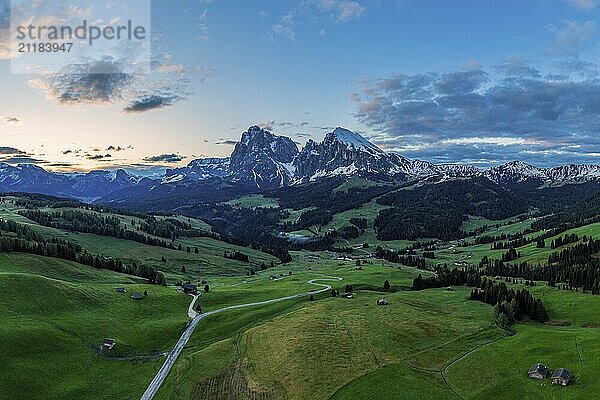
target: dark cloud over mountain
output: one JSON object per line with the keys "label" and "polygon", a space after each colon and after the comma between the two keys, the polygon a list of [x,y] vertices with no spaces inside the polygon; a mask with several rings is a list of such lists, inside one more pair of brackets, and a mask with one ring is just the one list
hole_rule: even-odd
{"label": "dark cloud over mountain", "polygon": [[143,161],[153,163],[162,163],[160,162],[169,163],[176,163],[181,161],[185,159],[187,157],[176,154],[161,154],[163,155],[149,156],[144,158]]}
{"label": "dark cloud over mountain", "polygon": [[447,161],[458,161],[486,159],[491,162],[523,156],[547,160],[553,155],[575,162],[592,162],[600,153],[600,139],[596,136],[600,128],[600,81],[593,79],[572,79],[568,75],[554,76],[542,73],[518,58],[512,58],[498,68],[505,76],[496,77],[481,69],[411,75],[398,75],[370,82],[351,97],[358,106],[357,119],[377,133],[372,138],[385,148],[398,150],[410,156],[426,158],[437,155]]}

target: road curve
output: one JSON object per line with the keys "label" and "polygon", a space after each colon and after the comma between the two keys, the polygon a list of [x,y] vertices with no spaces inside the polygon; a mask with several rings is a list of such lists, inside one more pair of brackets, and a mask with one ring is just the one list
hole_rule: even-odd
{"label": "road curve", "polygon": [[[169,354],[163,365],[153,379],[141,398],[141,400],[149,400],[153,399],[181,352],[183,348],[187,343],[198,323],[204,318],[211,315],[230,310],[254,306],[264,305],[316,294],[331,290],[331,285],[316,283],[316,281],[333,280],[341,281],[344,278],[327,276],[308,281],[309,284],[323,287],[323,289],[269,300],[245,304],[230,306],[196,315],[185,330],[172,351]],[[196,299],[194,298],[190,307],[192,307]]]}

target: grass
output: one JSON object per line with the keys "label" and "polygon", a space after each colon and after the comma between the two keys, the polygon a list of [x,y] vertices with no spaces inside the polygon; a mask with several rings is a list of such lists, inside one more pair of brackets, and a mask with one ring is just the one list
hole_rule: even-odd
{"label": "grass", "polygon": [[280,222],[281,224],[286,223],[296,223],[300,217],[303,213],[309,211],[314,210],[317,208],[315,207],[308,207],[299,210],[295,210],[290,208],[286,209],[289,213],[288,217],[281,220]]}
{"label": "grass", "polygon": [[[288,399],[314,398],[327,399],[339,389],[365,373],[386,365],[401,363],[414,375],[412,367],[407,367],[412,355],[418,352],[428,353],[432,348],[453,341],[455,337],[479,335],[485,332],[494,337],[502,334],[490,328],[490,307],[483,304],[466,302],[466,291],[431,291],[429,298],[422,299],[420,293],[401,291],[385,295],[390,301],[390,307],[379,307],[374,304],[383,294],[361,290],[354,300],[334,299],[325,293],[315,303],[303,298],[270,305],[228,312],[211,316],[202,321],[172,373],[159,393],[159,398],[189,399],[195,393],[207,394],[204,388],[219,384],[230,393],[208,398],[275,398],[283,392]],[[320,258],[307,258],[313,253],[296,251],[293,264],[285,267],[295,273],[279,281],[269,281],[261,274],[253,280],[245,290],[238,290],[238,304],[272,293],[288,294],[306,291],[305,280],[321,275],[344,276],[344,281],[332,285],[342,291],[346,284],[378,288],[388,278],[396,290],[408,286],[417,272],[413,269],[383,266],[378,263],[364,265],[362,270],[357,270],[353,262],[335,260],[333,255],[319,252]],[[458,345],[449,345],[449,351],[420,356],[420,364],[433,367],[443,360],[448,360],[469,349],[474,340],[466,339]],[[222,292],[212,291],[199,301],[210,306],[209,296],[221,297],[215,307],[229,304],[228,297],[236,294],[225,281]],[[272,397],[262,397],[244,392],[249,385]],[[429,386],[427,379],[440,380],[439,374],[427,373],[422,385]],[[234,385],[219,380],[228,380],[242,380]],[[283,267],[278,267],[268,273],[284,272]]]}
{"label": "grass", "polygon": [[[542,264],[547,262],[548,256],[552,253],[574,245],[581,242],[584,235],[591,236],[596,238],[600,236],[600,223],[595,223],[571,229],[547,239],[545,248],[537,248],[536,243],[532,243],[516,248],[522,255],[515,261],[520,262],[527,262],[535,264]],[[503,253],[507,251],[503,249],[493,250],[490,248],[491,244],[476,244],[464,247],[458,247],[456,240],[448,244],[442,249],[435,252],[436,258],[430,263],[445,263],[452,264],[457,261],[465,262],[473,264],[477,264],[484,256],[494,259],[500,259]],[[487,236],[498,235],[502,233],[511,234],[517,233],[523,231],[526,227],[530,227],[534,219],[528,219],[524,221],[506,224],[488,231],[477,236]],[[574,233],[580,236],[579,242],[569,244],[553,249],[550,246],[551,242],[558,237]],[[544,232],[540,231],[526,235],[529,237],[534,237]],[[495,221],[499,223],[503,221]]]}
{"label": "grass", "polygon": [[[482,304],[465,304],[464,293],[439,291],[433,291],[425,298],[418,293],[400,292],[385,296],[391,303],[385,308],[375,304],[382,294],[361,292],[352,300],[330,299],[308,306],[306,310],[299,310],[249,331],[245,338],[246,352],[253,379],[262,384],[283,385],[290,399],[328,399],[341,388],[368,372],[377,370],[386,365],[402,363],[408,368],[407,360],[415,353],[444,345],[455,338],[484,330],[489,326],[489,308]],[[427,368],[439,357],[448,361],[461,353],[456,352],[434,352],[434,357],[418,367]]]}
{"label": "grass", "polygon": [[328,229],[331,228],[338,229],[349,224],[349,220],[352,218],[364,218],[368,220],[368,225],[371,230],[373,227],[373,221],[381,210],[389,208],[390,207],[378,204],[373,200],[373,201],[367,203],[358,208],[342,212],[334,215],[333,221],[324,228]]}
{"label": "grass", "polygon": [[[491,220],[483,217],[470,215],[467,220],[463,222],[461,226],[461,230],[468,232],[472,232],[485,226],[490,227],[486,230],[493,232],[494,230],[498,230],[503,231],[503,226],[510,226],[514,229],[516,229],[515,233],[522,229],[522,228],[530,225],[531,221],[527,222],[523,220],[524,224],[522,224],[518,221],[518,217],[512,217],[502,220]],[[495,225],[499,225],[498,227],[494,228]]]}
{"label": "grass", "polygon": [[[552,322],[546,325],[523,322],[514,326],[516,334],[511,337],[491,324],[492,306],[466,299],[470,289],[458,286],[455,291],[436,289],[415,292],[408,290],[416,273],[430,273],[373,258],[358,270],[355,261],[338,260],[333,252],[292,252],[293,262],[247,276],[248,265],[223,258],[224,249],[238,249],[250,255],[252,261],[270,263],[271,256],[211,239],[182,238],[178,244],[199,247],[199,254],[142,245],[135,242],[84,234],[71,234],[67,236],[90,251],[151,265],[166,272],[168,279],[208,280],[210,291],[197,300],[205,311],[316,290],[306,281],[331,275],[345,278],[330,284],[341,292],[348,283],[356,288],[354,300],[331,297],[329,293],[319,294],[314,302],[304,297],[278,303],[223,312],[203,318],[158,394],[157,399],[250,399],[254,400],[353,399],[453,399],[600,398],[596,375],[600,362],[600,350],[595,346],[600,336],[600,296],[560,290],[541,284],[527,289],[543,300]],[[139,278],[92,268],[67,261],[16,253],[1,253],[0,258],[0,343],[0,365],[6,366],[0,379],[0,398],[22,399],[27,398],[107,398],[138,399],[164,360],[152,355],[172,348],[185,326],[190,298],[172,288],[144,285]],[[572,369],[576,379],[567,389],[528,379],[525,373],[534,362]],[[435,262],[478,261],[484,255],[499,256],[504,250],[490,251],[488,244],[458,248],[455,242],[436,252]],[[336,215],[332,226],[345,223],[353,216],[373,219],[382,207],[373,202],[355,210]],[[483,234],[519,233],[534,220],[504,220]],[[29,224],[48,237],[66,237],[63,231],[39,226],[15,213],[15,208],[6,207],[0,216]],[[371,228],[355,242],[401,248],[411,244],[407,241],[378,242]],[[523,260],[543,260],[551,250],[549,246],[542,250],[530,245],[519,248]],[[99,354],[97,348],[105,336],[118,341],[112,354],[126,359],[109,359]],[[598,237],[600,223],[567,232]],[[129,298],[130,292],[148,290],[149,296],[138,303]],[[494,222],[471,218],[470,230]],[[245,199],[239,206],[256,206],[262,199]],[[380,292],[385,280],[391,281],[393,293]],[[377,307],[376,301],[385,296],[390,305]],[[115,287],[126,287],[129,293],[117,294]]]}
{"label": "grass", "polygon": [[[597,371],[600,366],[600,353],[595,344],[598,340],[598,333],[592,329],[570,329],[530,325],[523,324],[516,327],[516,335],[480,348],[471,353],[451,366],[445,374],[449,383],[463,398],[474,399],[499,398],[508,399],[559,399],[598,398],[600,391],[597,384]],[[535,362],[545,363],[552,370],[561,367],[570,368],[576,379],[567,387],[553,387],[548,379],[544,381],[533,380],[527,377],[528,368]],[[475,372],[479,379],[472,379]]]}
{"label": "grass", "polygon": [[[163,360],[150,357],[154,352],[171,349],[187,323],[186,310],[191,298],[172,289],[142,284],[127,276],[49,258],[10,253],[0,255],[0,295],[3,299],[0,305],[0,340],[3,344],[3,350],[0,354],[0,364],[6,366],[0,379],[0,398],[22,399],[29,398],[115,398],[132,399],[139,398]],[[143,361],[116,360],[102,357],[97,350],[104,337],[114,338],[118,342],[111,355],[124,357],[141,356]],[[129,297],[130,292],[148,290],[148,297],[136,302]],[[115,287],[126,286],[128,293],[117,293]]]}
{"label": "grass", "polygon": [[[67,239],[79,244],[90,253],[104,255],[119,258],[128,263],[145,264],[163,272],[168,282],[174,282],[178,280],[189,280],[194,281],[203,280],[207,277],[222,276],[243,275],[253,267],[248,264],[223,257],[224,252],[240,251],[248,255],[252,264],[259,265],[263,262],[269,265],[274,257],[265,253],[248,248],[230,244],[210,238],[199,237],[195,238],[181,237],[174,241],[175,246],[182,245],[182,251],[142,244],[134,241],[83,233],[68,233],[63,230],[42,226],[18,214],[17,209],[8,207],[0,211],[0,218],[11,220],[28,225],[46,237],[57,237]],[[198,228],[202,227],[203,222],[198,220],[190,219],[190,223]],[[133,217],[119,216],[125,225]],[[186,252],[188,246],[192,251]],[[186,271],[182,272],[183,265]],[[167,261],[162,261],[163,256]],[[194,252],[198,247],[198,253]]]}
{"label": "grass", "polygon": [[340,192],[345,192],[347,193],[349,189],[356,188],[367,188],[379,185],[376,182],[363,178],[356,176],[354,176],[349,178],[343,183],[332,191],[335,193]]}
{"label": "grass", "polygon": [[404,364],[392,364],[362,376],[358,378],[350,384],[343,387],[331,397],[331,400],[378,399],[447,399],[459,399],[444,383],[440,376],[435,373],[425,372],[416,370]]}
{"label": "grass", "polygon": [[[202,322],[173,373],[168,378],[158,398],[186,399],[200,394],[209,399],[234,398],[253,398],[270,399],[285,395],[285,399],[334,399],[367,398],[371,399],[504,398],[575,398],[586,395],[592,399],[600,395],[594,381],[598,358],[593,344],[599,334],[591,326],[600,326],[600,298],[589,294],[566,292],[540,284],[530,289],[536,297],[542,298],[553,321],[562,326],[523,323],[516,325],[516,335],[509,336],[491,325],[492,306],[467,300],[469,288],[457,288],[452,293],[438,288],[420,292],[404,291],[382,294],[375,291],[359,291],[352,300],[322,296],[315,302],[299,299],[289,302],[215,315]],[[319,253],[320,258],[306,258],[314,253],[296,252],[291,268],[295,279],[267,283],[264,276],[256,277],[254,293],[246,298],[257,296],[270,285],[282,285],[280,292],[299,290],[305,277],[314,274],[344,276],[344,281],[333,285],[342,289],[345,284],[378,287],[381,279],[387,277],[397,289],[405,288],[417,271],[405,267],[399,270],[373,263],[360,272],[349,262],[336,260],[326,253]],[[571,369],[578,378],[569,388],[553,388],[528,379],[526,373],[531,364],[538,361],[547,363],[552,368],[565,367]],[[384,295],[391,303],[386,307],[377,307],[374,302]],[[211,395],[207,389],[216,385],[224,391],[219,396]],[[259,392],[248,391],[250,386]]]}
{"label": "grass", "polygon": [[233,207],[246,208],[278,208],[279,206],[277,199],[265,197],[262,195],[253,194],[255,195],[249,195],[231,200],[225,203]]}

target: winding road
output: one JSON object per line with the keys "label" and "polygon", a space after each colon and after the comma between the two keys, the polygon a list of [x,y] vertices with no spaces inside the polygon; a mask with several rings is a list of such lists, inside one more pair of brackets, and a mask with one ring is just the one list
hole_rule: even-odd
{"label": "winding road", "polygon": [[310,284],[323,287],[323,289],[274,299],[257,302],[226,307],[200,314],[193,312],[193,306],[198,296],[195,296],[188,310],[189,315],[195,314],[191,322],[185,330],[174,348],[169,354],[163,365],[153,379],[141,398],[141,400],[149,400],[153,399],[165,379],[176,361],[182,350],[187,343],[198,323],[207,316],[230,310],[248,307],[270,304],[305,296],[317,294],[331,290],[331,286],[326,284],[316,283],[316,281],[322,281],[335,280],[340,281],[344,278],[324,276],[326,277],[314,279],[307,282]]}

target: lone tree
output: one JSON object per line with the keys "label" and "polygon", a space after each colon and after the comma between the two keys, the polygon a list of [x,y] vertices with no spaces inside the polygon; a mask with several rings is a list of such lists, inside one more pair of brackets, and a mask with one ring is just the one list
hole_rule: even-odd
{"label": "lone tree", "polygon": [[148,294],[147,290],[144,291],[144,296],[146,297]]}
{"label": "lone tree", "polygon": [[333,297],[337,297],[338,293],[338,291],[334,288],[332,288],[330,294],[331,292],[331,296]]}
{"label": "lone tree", "polygon": [[391,290],[391,286],[388,280],[385,280],[384,285],[383,284],[384,291],[389,291]]}
{"label": "lone tree", "polygon": [[163,273],[159,271],[157,271],[156,276],[155,283],[158,285],[166,286],[167,284]]}
{"label": "lone tree", "polygon": [[204,287],[204,292],[207,293],[208,293],[210,289],[208,284],[207,283]]}
{"label": "lone tree", "polygon": [[195,306],[196,313],[197,312],[201,314],[202,312],[202,308],[200,304],[201,303],[197,303]]}
{"label": "lone tree", "polygon": [[311,294],[309,298],[310,301],[314,301],[315,299],[313,295]]}
{"label": "lone tree", "polygon": [[348,293],[352,293],[353,291],[352,286],[348,284],[347,284],[345,288],[345,292]]}
{"label": "lone tree", "polygon": [[184,273],[186,273],[186,269],[184,264],[181,268],[181,272]]}

